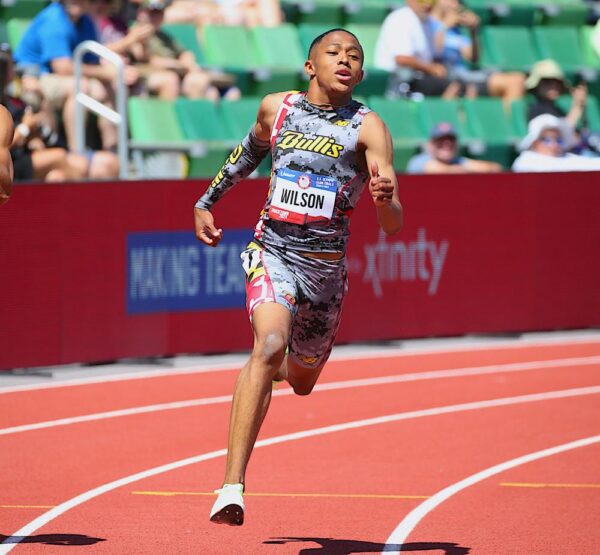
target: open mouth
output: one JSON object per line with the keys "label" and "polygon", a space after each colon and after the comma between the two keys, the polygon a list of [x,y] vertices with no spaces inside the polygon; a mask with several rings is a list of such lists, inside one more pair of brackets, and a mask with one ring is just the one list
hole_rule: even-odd
{"label": "open mouth", "polygon": [[345,69],[341,69],[335,72],[335,74],[339,80],[346,82],[350,80],[351,80],[352,76],[351,72],[349,70]]}

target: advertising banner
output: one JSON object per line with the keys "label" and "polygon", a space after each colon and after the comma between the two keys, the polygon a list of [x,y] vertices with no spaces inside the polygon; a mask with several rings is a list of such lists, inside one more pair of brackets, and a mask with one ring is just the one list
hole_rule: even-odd
{"label": "advertising banner", "polygon": [[[223,229],[223,240],[217,248],[204,247],[194,236],[192,207],[209,182],[173,181],[15,185],[12,201],[0,208],[0,262],[2,270],[0,312],[0,369],[190,353],[211,353],[250,349],[252,335],[245,309],[244,278],[239,254],[250,239],[268,188],[267,180],[248,180],[227,194],[213,209],[216,225]],[[348,255],[349,287],[338,342],[372,341],[388,339],[594,327],[600,325],[600,217],[600,188],[594,173],[518,175],[399,176],[400,193],[405,212],[405,226],[400,233],[389,237],[379,230],[375,209],[366,191],[353,214]]]}

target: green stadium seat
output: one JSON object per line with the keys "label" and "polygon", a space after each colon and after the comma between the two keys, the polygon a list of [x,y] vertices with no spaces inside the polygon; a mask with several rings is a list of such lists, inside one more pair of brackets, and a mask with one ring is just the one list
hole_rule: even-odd
{"label": "green stadium seat", "polygon": [[579,38],[577,29],[574,27],[552,26],[538,26],[533,29],[533,35],[541,58],[549,58],[554,59],[571,79],[585,70],[585,61]]}
{"label": "green stadium seat", "polygon": [[[499,5],[495,12],[495,22],[504,25],[513,25],[530,26],[536,23],[540,15],[537,4],[528,0],[507,0]],[[506,11],[502,13],[503,6],[506,6]]]}
{"label": "green stadium seat", "polygon": [[369,98],[368,104],[382,119],[388,127],[393,140],[394,166],[397,171],[405,171],[407,163],[410,158],[427,139],[427,135],[421,128],[418,115],[419,103],[408,100],[394,100],[375,96]]}
{"label": "green stadium seat", "polygon": [[246,28],[241,26],[228,26],[206,25],[203,31],[203,50],[206,61],[210,65],[231,70],[238,70],[251,71],[255,69],[256,65],[256,61],[255,50],[249,34]]}
{"label": "green stadium seat", "polygon": [[17,46],[31,22],[31,19],[14,18],[9,20],[6,24],[6,30],[9,44],[14,52]]}
{"label": "green stadium seat", "polygon": [[1,20],[0,21],[0,43],[8,43],[8,35],[5,22]]}
{"label": "green stadium seat", "polygon": [[579,35],[583,59],[585,65],[593,68],[600,69],[600,57],[594,48],[592,42],[592,38],[594,31],[594,27],[590,26],[582,26],[579,30]]}
{"label": "green stadium seat", "polygon": [[510,110],[512,133],[515,137],[522,138],[527,134],[527,129],[528,125],[527,120],[527,102],[523,98],[519,99],[516,99],[511,102]]}
{"label": "green stadium seat", "polygon": [[201,99],[191,99],[180,97],[175,101],[175,111],[184,139],[195,142],[201,141],[205,144],[206,150],[200,156],[190,152],[189,163],[189,177],[205,177],[214,176],[221,166],[233,147],[242,137],[233,137],[228,127],[224,124],[222,116],[216,105],[212,101]]}
{"label": "green stadium seat", "polygon": [[184,49],[191,51],[194,55],[197,63],[201,65],[206,62],[199,43],[197,32],[197,27],[193,24],[163,24],[160,29],[181,44]]}
{"label": "green stadium seat", "polygon": [[418,114],[420,125],[420,129],[424,136],[428,137],[431,130],[434,126],[441,122],[447,122],[453,125],[456,129],[459,135],[459,139],[463,142],[471,138],[468,132],[459,102],[458,100],[446,100],[439,97],[427,97],[418,103]]}
{"label": "green stadium seat", "polygon": [[374,60],[376,44],[378,39],[380,29],[380,25],[366,24],[352,24],[345,27],[351,32],[357,36],[363,48],[365,57],[364,61],[365,77],[362,83],[356,89],[357,94],[368,96],[383,96],[387,88],[389,77],[389,73],[375,67]]}
{"label": "green stadium seat", "polygon": [[353,24],[374,24],[380,26],[390,10],[390,5],[386,2],[379,0],[363,0],[344,3],[344,23],[346,27]]}
{"label": "green stadium seat", "polygon": [[[226,126],[231,136],[235,137],[238,142],[246,135],[256,120],[258,110],[261,100],[259,97],[244,97],[236,101],[224,101],[220,104],[223,125]],[[259,176],[269,176],[271,167],[271,158],[269,154],[259,165],[258,172]]]}
{"label": "green stadium seat", "polygon": [[128,100],[128,120],[130,133],[132,141],[143,143],[183,143],[185,138],[179,124],[175,110],[175,103],[157,98],[145,98],[132,96]]}
{"label": "green stadium seat", "polygon": [[587,19],[588,7],[580,0],[545,0],[542,9],[542,24],[547,25],[576,26],[584,25]]}
{"label": "green stadium seat", "polygon": [[311,23],[303,23],[298,25],[298,31],[301,45],[305,59],[308,55],[308,49],[314,38],[331,29],[331,25],[327,24]]}
{"label": "green stadium seat", "polygon": [[482,33],[483,50],[481,58],[481,66],[495,68],[505,71],[528,71],[533,64],[540,59],[531,33],[527,27],[507,26],[492,26],[483,28]]}
{"label": "green stadium seat", "polygon": [[44,0],[17,0],[11,4],[7,3],[0,3],[0,19],[5,22],[11,19],[32,19],[43,9],[50,3]]}
{"label": "green stadium seat", "polygon": [[480,140],[485,144],[485,151],[480,154],[482,158],[493,160],[499,163],[504,167],[510,167],[514,153],[514,145],[518,139],[503,108],[502,100],[496,98],[485,98],[465,99],[463,104],[470,136]]}
{"label": "green stadium seat", "polygon": [[306,0],[297,3],[296,23],[312,23],[327,24],[329,28],[342,26],[344,18],[343,6],[344,0]]}

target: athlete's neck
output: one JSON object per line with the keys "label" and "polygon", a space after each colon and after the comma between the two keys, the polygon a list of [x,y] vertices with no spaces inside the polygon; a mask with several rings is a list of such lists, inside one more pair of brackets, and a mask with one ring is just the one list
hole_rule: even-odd
{"label": "athlete's neck", "polygon": [[319,108],[326,110],[333,110],[342,106],[346,105],[351,102],[352,98],[351,94],[347,94],[337,97],[333,97],[326,94],[321,91],[311,91],[310,88],[306,95],[306,100],[311,104]]}

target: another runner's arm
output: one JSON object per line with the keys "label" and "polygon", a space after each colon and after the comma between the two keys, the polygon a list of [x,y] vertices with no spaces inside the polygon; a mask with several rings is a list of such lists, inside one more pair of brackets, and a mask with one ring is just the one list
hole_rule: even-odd
{"label": "another runner's arm", "polygon": [[11,155],[9,149],[13,139],[14,127],[13,121],[9,112],[4,106],[0,105],[0,206],[9,200],[12,191],[13,171],[13,167]]}
{"label": "another runner's arm", "polygon": [[370,176],[369,185],[369,191],[377,210],[378,221],[383,231],[388,234],[397,233],[403,226],[403,209],[399,199],[397,180],[393,165],[393,149],[391,136],[387,127],[376,113],[371,112],[366,115],[362,125],[359,137],[359,144],[364,149],[365,159]]}

